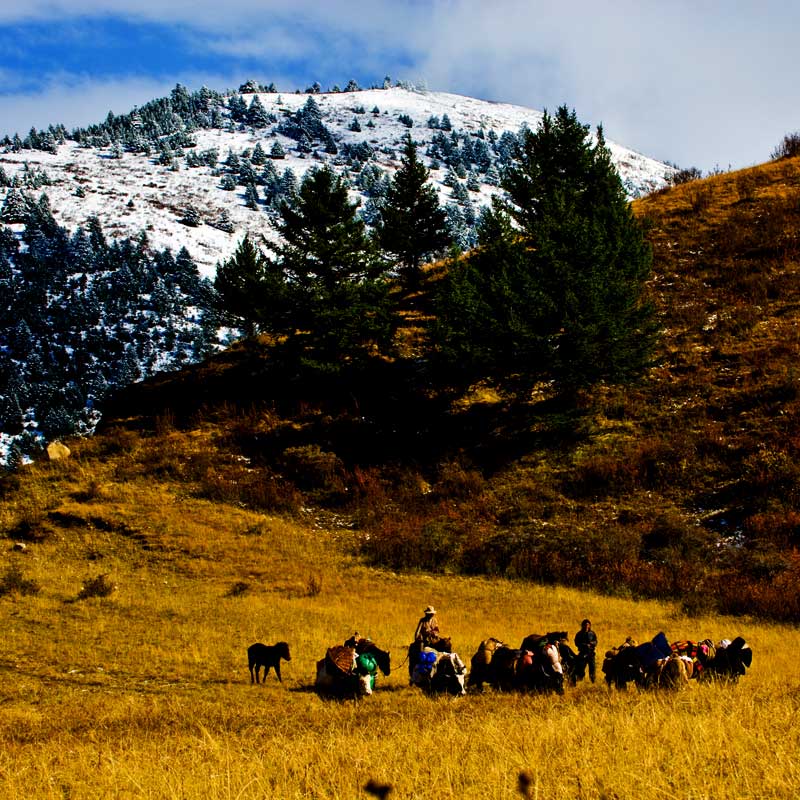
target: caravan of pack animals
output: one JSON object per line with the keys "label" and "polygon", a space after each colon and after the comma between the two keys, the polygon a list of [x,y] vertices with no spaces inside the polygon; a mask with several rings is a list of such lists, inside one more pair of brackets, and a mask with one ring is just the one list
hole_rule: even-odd
{"label": "caravan of pack animals", "polygon": [[[598,639],[589,619],[584,619],[574,638],[576,649],[570,647],[568,631],[529,634],[517,648],[493,637],[483,640],[471,658],[469,671],[461,656],[453,650],[451,637],[440,635],[435,607],[428,605],[418,623],[404,663],[408,664],[409,684],[428,694],[466,695],[468,687],[481,692],[487,683],[496,690],[564,694],[565,683],[571,686],[586,678],[595,683]],[[629,683],[641,688],[682,689],[690,680],[705,678],[736,682],[752,664],[752,649],[744,638],[723,639],[715,644],[711,639],[670,641],[662,631],[651,640],[640,644],[632,637],[605,652],[601,667],[606,683],[624,690]],[[379,672],[388,677],[391,669],[391,653],[356,632],[342,644],[330,646],[316,665],[315,689],[322,697],[357,698],[372,695]],[[259,683],[261,667],[264,682],[271,668],[281,682],[280,662],[291,660],[289,643],[282,641],[272,645],[254,643],[247,650],[251,683]]]}

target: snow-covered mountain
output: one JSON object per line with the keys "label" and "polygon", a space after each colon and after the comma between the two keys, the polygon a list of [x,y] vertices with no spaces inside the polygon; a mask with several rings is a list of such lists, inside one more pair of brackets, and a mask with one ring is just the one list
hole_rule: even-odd
{"label": "snow-covered mountain", "polygon": [[[46,191],[57,222],[72,231],[96,215],[108,236],[133,237],[145,230],[151,248],[177,251],[186,246],[204,276],[213,276],[216,264],[230,256],[245,233],[274,239],[274,203],[271,209],[260,154],[267,153],[266,170],[285,181],[287,167],[299,182],[306,170],[324,161],[348,176],[369,222],[370,191],[399,165],[402,137],[410,133],[452,218],[462,216],[468,229],[476,214],[499,190],[496,183],[509,139],[525,125],[535,130],[542,116],[537,110],[451,94],[392,87],[381,89],[311,94],[243,91],[217,97],[209,126],[175,122],[174,130],[183,128],[183,139],[158,152],[121,145],[106,133],[58,142],[49,150],[7,147],[0,154],[0,169],[33,198]],[[612,156],[631,198],[661,188],[673,168],[608,140]],[[298,133],[297,120],[310,101],[324,132],[323,139]],[[248,208],[246,186],[235,175],[242,158],[254,166],[258,200]],[[257,100],[265,112],[254,126],[241,114]],[[29,177],[44,174],[43,186]],[[10,188],[0,188],[0,201]]]}

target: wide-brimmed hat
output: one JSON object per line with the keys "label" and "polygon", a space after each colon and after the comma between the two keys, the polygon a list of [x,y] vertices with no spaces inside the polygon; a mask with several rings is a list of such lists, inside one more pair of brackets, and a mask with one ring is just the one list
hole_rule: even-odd
{"label": "wide-brimmed hat", "polygon": [[436,614],[436,612],[435,608],[431,605],[430,605],[425,608],[424,613],[426,615],[432,615]]}

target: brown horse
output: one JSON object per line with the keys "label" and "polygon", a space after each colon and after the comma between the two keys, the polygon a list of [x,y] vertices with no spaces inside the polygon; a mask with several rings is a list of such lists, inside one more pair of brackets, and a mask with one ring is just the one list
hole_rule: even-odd
{"label": "brown horse", "polygon": [[471,659],[471,667],[467,682],[470,687],[474,687],[479,691],[483,691],[483,683],[495,684],[495,676],[491,664],[493,655],[498,648],[504,646],[502,642],[494,637],[490,637],[480,643],[478,649]]}
{"label": "brown horse", "polygon": [[[693,665],[691,659],[682,656],[674,651],[669,657],[657,661],[652,668],[651,684],[668,689],[679,689],[687,686],[693,672]],[[650,677],[650,673],[646,672],[646,676]]]}

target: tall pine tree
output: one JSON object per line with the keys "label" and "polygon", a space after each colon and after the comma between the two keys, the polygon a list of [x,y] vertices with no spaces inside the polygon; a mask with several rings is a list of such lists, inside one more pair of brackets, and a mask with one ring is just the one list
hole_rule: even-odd
{"label": "tall pine tree", "polygon": [[439,294],[439,317],[434,335],[440,350],[452,364],[469,365],[473,373],[530,384],[540,379],[551,380],[566,393],[603,381],[628,382],[648,365],[657,333],[652,308],[646,299],[645,286],[651,270],[651,255],[599,129],[594,143],[587,128],[565,106],[552,117],[546,112],[536,133],[527,130],[519,144],[516,162],[507,170],[503,185],[507,194],[506,202],[483,221],[479,250],[453,267]]}
{"label": "tall pine tree", "polygon": [[378,239],[382,248],[393,255],[407,285],[412,288],[419,284],[422,262],[450,245],[446,214],[440,205],[436,191],[428,181],[430,173],[417,156],[417,148],[410,135],[406,135],[401,163],[388,188],[385,199],[381,206],[382,221],[378,231]]}
{"label": "tall pine tree", "polygon": [[350,202],[346,183],[326,166],[307,173],[294,202],[282,204],[278,226],[283,242],[278,251],[278,263],[291,299],[293,330],[289,331],[290,341],[304,361],[335,367],[366,356],[375,347],[386,349],[393,334],[393,319],[384,269],[366,232],[364,223],[356,215],[356,205]]}

